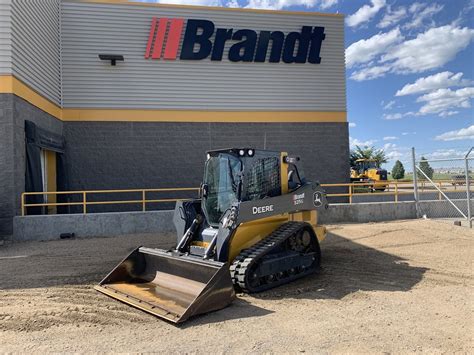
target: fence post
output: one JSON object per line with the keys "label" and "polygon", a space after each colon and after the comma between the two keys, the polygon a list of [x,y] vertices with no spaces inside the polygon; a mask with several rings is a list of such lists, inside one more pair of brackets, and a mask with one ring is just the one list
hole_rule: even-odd
{"label": "fence post", "polygon": [[352,204],[352,198],[353,190],[353,186],[351,183],[349,186],[349,203]]}
{"label": "fence post", "polygon": [[415,205],[417,216],[418,217],[420,217],[419,210],[419,199],[417,181],[417,173],[415,157],[415,149],[416,148],[412,147],[412,158],[413,178],[413,183],[414,193]]}
{"label": "fence post", "polygon": [[398,182],[396,182],[395,185],[395,201],[397,204],[398,200]]}
{"label": "fence post", "polygon": [[472,219],[471,202],[470,197],[471,199],[470,188],[470,184],[469,163],[469,156],[474,147],[471,147],[471,148],[468,152],[465,157],[465,170],[466,186],[467,208],[467,212],[469,227],[472,228]]}
{"label": "fence post", "polygon": [[146,195],[146,191],[144,190],[142,190],[142,211],[145,212],[146,210],[146,197],[145,199]]}
{"label": "fence post", "polygon": [[83,214],[86,214],[87,213],[87,209],[86,205],[87,207],[86,196],[86,191],[83,191]]}

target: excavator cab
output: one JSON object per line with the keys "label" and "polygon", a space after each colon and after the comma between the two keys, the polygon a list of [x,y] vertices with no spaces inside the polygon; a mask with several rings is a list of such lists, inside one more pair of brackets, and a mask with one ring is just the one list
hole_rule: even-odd
{"label": "excavator cab", "polygon": [[[114,298],[175,323],[180,323],[192,316],[223,308],[232,302],[235,297],[234,287],[245,292],[257,292],[280,285],[314,271],[319,266],[320,254],[318,242],[325,237],[325,228],[317,224],[316,209],[327,206],[325,194],[318,183],[307,182],[298,168],[299,158],[291,157],[284,153],[248,148],[235,148],[208,151],[206,160],[200,198],[177,202],[173,219],[177,232],[176,248],[164,250],[139,247],[121,262],[96,286],[97,290]],[[254,256],[253,260],[244,257],[248,254]]]}

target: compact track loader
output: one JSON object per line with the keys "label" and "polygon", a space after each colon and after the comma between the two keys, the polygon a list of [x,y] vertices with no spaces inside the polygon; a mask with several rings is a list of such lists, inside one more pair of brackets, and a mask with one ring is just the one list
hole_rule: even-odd
{"label": "compact track loader", "polygon": [[177,230],[177,246],[170,250],[164,250],[139,247],[127,257],[96,286],[97,290],[114,298],[175,323],[180,323],[192,316],[223,308],[235,298],[235,289],[249,293],[263,291],[289,282],[314,272],[319,268],[321,257],[319,242],[325,237],[326,228],[317,224],[317,209],[327,208],[326,194],[317,182],[307,182],[298,166],[299,158],[289,156],[285,153],[241,148],[209,151],[205,165],[204,179],[201,185],[201,199],[177,202],[173,219]]}

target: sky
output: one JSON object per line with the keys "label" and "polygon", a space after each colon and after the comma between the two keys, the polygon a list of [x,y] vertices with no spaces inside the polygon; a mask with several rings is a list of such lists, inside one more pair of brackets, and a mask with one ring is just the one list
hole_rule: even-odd
{"label": "sky", "polygon": [[347,91],[347,106],[351,148],[357,146],[373,146],[384,149],[389,159],[385,167],[390,169],[397,159],[409,165],[411,154],[411,147],[415,147],[418,156],[432,159],[458,157],[463,156],[474,143],[474,111],[472,107],[474,95],[474,0],[421,0],[417,1],[399,0],[144,0],[151,2],[196,5],[256,8],[260,9],[298,11],[337,12],[345,15],[345,35]]}

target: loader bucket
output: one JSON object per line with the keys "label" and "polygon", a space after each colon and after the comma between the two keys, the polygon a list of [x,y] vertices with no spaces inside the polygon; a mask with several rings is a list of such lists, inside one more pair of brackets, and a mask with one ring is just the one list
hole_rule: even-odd
{"label": "loader bucket", "polygon": [[192,316],[224,308],[234,300],[235,294],[229,271],[228,264],[200,259],[158,249],[140,247],[135,250],[104,278],[95,289],[107,295],[174,323],[180,323]]}

